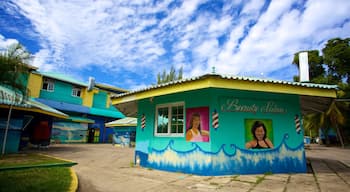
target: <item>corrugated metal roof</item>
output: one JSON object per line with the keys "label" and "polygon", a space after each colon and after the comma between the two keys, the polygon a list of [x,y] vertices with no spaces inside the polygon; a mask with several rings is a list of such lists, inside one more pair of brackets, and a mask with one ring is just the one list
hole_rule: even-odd
{"label": "corrugated metal roof", "polygon": [[100,83],[96,83],[95,86],[96,87],[112,92],[116,93],[116,94],[128,92],[128,90],[123,89],[110,85]]}
{"label": "corrugated metal roof", "polygon": [[77,85],[84,86],[82,87],[87,87],[88,85],[88,84],[77,80],[72,77],[66,75],[61,73],[49,72],[36,72],[39,74],[45,77],[47,77],[58,80],[70,83]]}
{"label": "corrugated metal roof", "polygon": [[47,112],[60,115],[60,116],[64,116],[68,117],[68,115],[59,111],[44,104],[34,100],[34,98],[31,98],[31,99],[27,101],[27,103],[34,107],[35,107]]}
{"label": "corrugated metal roof", "polygon": [[130,126],[136,126],[137,124],[137,118],[131,117],[126,117],[122,119],[121,119],[106,123],[105,126],[108,127],[113,127]]}
{"label": "corrugated metal roof", "polygon": [[21,110],[25,110],[30,111],[43,113],[58,117],[65,118],[69,116],[65,114],[40,102],[36,101],[32,98],[24,98],[21,94],[14,91],[8,88],[1,86],[0,87],[0,105],[5,105],[3,106],[8,107],[11,105]]}
{"label": "corrugated metal roof", "polygon": [[327,89],[336,89],[339,87],[336,85],[328,85],[322,84],[308,83],[296,82],[277,80],[261,78],[250,77],[236,76],[229,75],[211,74],[205,74],[205,75],[188,78],[184,79],[156,85],[154,85],[140,89],[116,95],[112,95],[112,98],[116,98],[134,94],[136,93],[148,91],[150,90],[168,86],[185,83],[195,81],[200,79],[204,79],[210,77],[215,77],[223,79],[232,80],[255,82],[271,84],[275,84],[290,85],[300,87],[316,88]]}

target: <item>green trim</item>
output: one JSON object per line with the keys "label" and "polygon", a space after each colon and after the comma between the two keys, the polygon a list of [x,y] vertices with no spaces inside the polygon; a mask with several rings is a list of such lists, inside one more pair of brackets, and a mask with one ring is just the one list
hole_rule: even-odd
{"label": "green trim", "polygon": [[[124,118],[125,116],[119,111],[114,108],[107,109],[93,108],[94,107],[90,108],[90,114],[100,116],[102,116],[114,118]],[[115,110],[112,110],[113,109]]]}
{"label": "green trim", "polygon": [[68,120],[70,120],[74,122],[89,123],[95,123],[95,120],[83,117],[77,116],[69,116]]}
{"label": "green trim", "polygon": [[11,170],[20,170],[32,168],[38,168],[55,167],[71,167],[78,164],[79,163],[73,162],[68,162],[66,163],[55,163],[47,164],[31,165],[14,166],[2,167],[0,167],[0,171]]}

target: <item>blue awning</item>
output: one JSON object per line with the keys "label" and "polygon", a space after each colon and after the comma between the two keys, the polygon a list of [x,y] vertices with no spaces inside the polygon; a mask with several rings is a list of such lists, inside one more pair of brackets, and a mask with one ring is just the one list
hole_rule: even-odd
{"label": "blue awning", "polygon": [[74,112],[89,114],[90,110],[89,111],[89,107],[84,106],[80,105],[67,103],[63,102],[56,101],[45,99],[39,98],[34,99],[49,106],[59,110]]}
{"label": "blue awning", "polygon": [[45,99],[39,98],[34,99],[49,106],[58,110],[73,112],[81,113],[85,114],[89,114],[99,116],[115,118],[124,118],[125,116],[113,106],[107,109],[97,108],[92,107],[90,108],[85,106],[56,101]]}

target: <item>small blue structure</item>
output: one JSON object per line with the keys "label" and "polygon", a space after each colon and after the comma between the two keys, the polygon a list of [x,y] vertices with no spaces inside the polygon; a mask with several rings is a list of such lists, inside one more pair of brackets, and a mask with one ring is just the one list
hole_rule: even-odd
{"label": "small blue structure", "polygon": [[121,119],[107,123],[104,125],[108,128],[113,128],[114,135],[113,133],[112,137],[112,143],[123,147],[126,146],[134,146],[135,144],[136,131],[137,119],[132,117],[127,117],[122,119]]}

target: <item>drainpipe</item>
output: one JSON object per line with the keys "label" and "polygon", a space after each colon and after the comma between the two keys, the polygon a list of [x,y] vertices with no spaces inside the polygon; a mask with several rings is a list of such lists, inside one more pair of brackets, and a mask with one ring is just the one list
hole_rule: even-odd
{"label": "drainpipe", "polygon": [[9,127],[10,121],[12,110],[13,105],[11,103],[8,116],[7,123],[5,131],[3,143],[2,150],[2,157],[5,153],[5,150],[7,138],[8,131]]}

